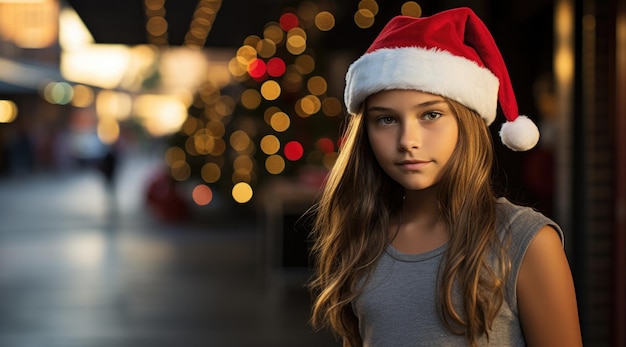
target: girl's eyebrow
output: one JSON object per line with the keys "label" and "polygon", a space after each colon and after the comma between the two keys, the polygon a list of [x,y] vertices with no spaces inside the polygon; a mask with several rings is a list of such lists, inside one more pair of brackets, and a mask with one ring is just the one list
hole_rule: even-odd
{"label": "girl's eyebrow", "polygon": [[[442,103],[446,103],[445,100],[429,100],[431,101],[426,101],[422,103],[417,104],[412,107],[412,109],[428,107]],[[368,107],[366,110],[367,112],[378,111],[384,112],[393,111],[393,108],[389,107],[379,106],[371,106],[373,107]]]}

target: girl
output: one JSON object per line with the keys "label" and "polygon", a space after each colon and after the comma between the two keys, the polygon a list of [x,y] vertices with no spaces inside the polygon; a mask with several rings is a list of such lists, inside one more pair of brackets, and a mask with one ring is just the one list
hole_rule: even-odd
{"label": "girl", "polygon": [[329,326],[343,341],[345,346],[455,346],[462,345],[525,346],[577,346],[582,345],[572,276],[562,246],[562,231],[554,222],[534,210],[514,205],[505,199],[495,197],[490,180],[493,157],[492,143],[487,126],[495,119],[498,100],[507,120],[500,133],[503,142],[513,150],[528,150],[538,142],[538,130],[529,118],[517,115],[517,106],[504,62],[488,30],[470,9],[461,7],[424,18],[397,17],[391,20],[364,54],[351,65],[346,76],[345,100],[350,116],[339,158],[330,173],[320,200],[315,209],[316,217],[313,234],[316,273],[311,285],[315,298],[311,321],[315,327]]}

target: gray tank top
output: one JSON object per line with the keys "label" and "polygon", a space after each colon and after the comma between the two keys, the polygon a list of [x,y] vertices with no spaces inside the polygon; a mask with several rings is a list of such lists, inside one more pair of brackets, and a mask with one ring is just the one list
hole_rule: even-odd
{"label": "gray tank top", "polygon": [[[369,281],[365,285],[362,293],[352,304],[353,310],[359,321],[359,329],[365,347],[438,346],[461,346],[466,344],[464,336],[455,335],[445,328],[437,311],[436,300],[436,285],[438,268],[447,244],[429,252],[420,254],[403,254],[390,245],[376,263]],[[489,335],[489,344],[483,336],[477,343],[481,346],[526,346],[518,315],[516,288],[517,276],[525,253],[534,235],[545,225],[550,225],[556,229],[563,241],[563,233],[556,223],[530,208],[517,206],[500,197],[497,204],[498,218],[498,233],[503,237],[511,237],[509,252],[512,264],[510,276],[505,289],[505,300],[494,322],[492,330]]]}

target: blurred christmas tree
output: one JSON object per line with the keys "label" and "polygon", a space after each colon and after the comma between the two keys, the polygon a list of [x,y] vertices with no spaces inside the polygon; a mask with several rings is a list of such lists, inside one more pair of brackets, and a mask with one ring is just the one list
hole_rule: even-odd
{"label": "blurred christmas tree", "polygon": [[250,201],[255,190],[273,177],[296,178],[305,170],[324,171],[332,166],[336,157],[339,129],[343,114],[342,101],[328,93],[326,57],[321,50],[316,51],[318,32],[331,30],[334,25],[334,18],[330,11],[320,10],[313,2],[304,2],[297,8],[286,9],[277,21],[267,23],[261,35],[248,36],[229,63],[228,68],[236,83],[221,88],[211,82],[206,82],[198,91],[188,113],[188,117],[180,132],[170,138],[170,147],[166,155],[174,176],[187,177],[203,182],[216,193],[231,197],[240,204]]}

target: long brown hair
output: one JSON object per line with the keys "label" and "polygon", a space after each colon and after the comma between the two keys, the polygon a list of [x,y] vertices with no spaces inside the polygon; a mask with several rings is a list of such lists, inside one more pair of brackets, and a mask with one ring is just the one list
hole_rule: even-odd
{"label": "long brown hair", "polygon": [[[344,136],[344,142],[337,160],[329,175],[318,204],[314,207],[313,246],[312,253],[316,272],[310,287],[315,298],[312,310],[312,325],[318,328],[328,327],[344,340],[344,345],[360,346],[362,342],[351,304],[360,293],[356,289],[357,282],[367,278],[375,262],[390,242],[388,230],[391,215],[401,206],[403,188],[384,173],[373,155],[366,131],[363,111],[350,117]],[[488,333],[504,299],[503,285],[508,274],[508,259],[496,233],[495,197],[491,187],[491,172],[493,157],[492,141],[487,128],[478,114],[453,101],[446,99],[459,121],[459,138],[457,146],[442,174],[438,187],[439,205],[444,222],[450,232],[450,239],[440,269],[438,299],[442,322],[452,333],[465,335],[469,343],[473,345],[479,337]],[[458,289],[463,295],[462,307],[455,307],[453,295]],[[492,264],[494,254],[498,262]]]}

